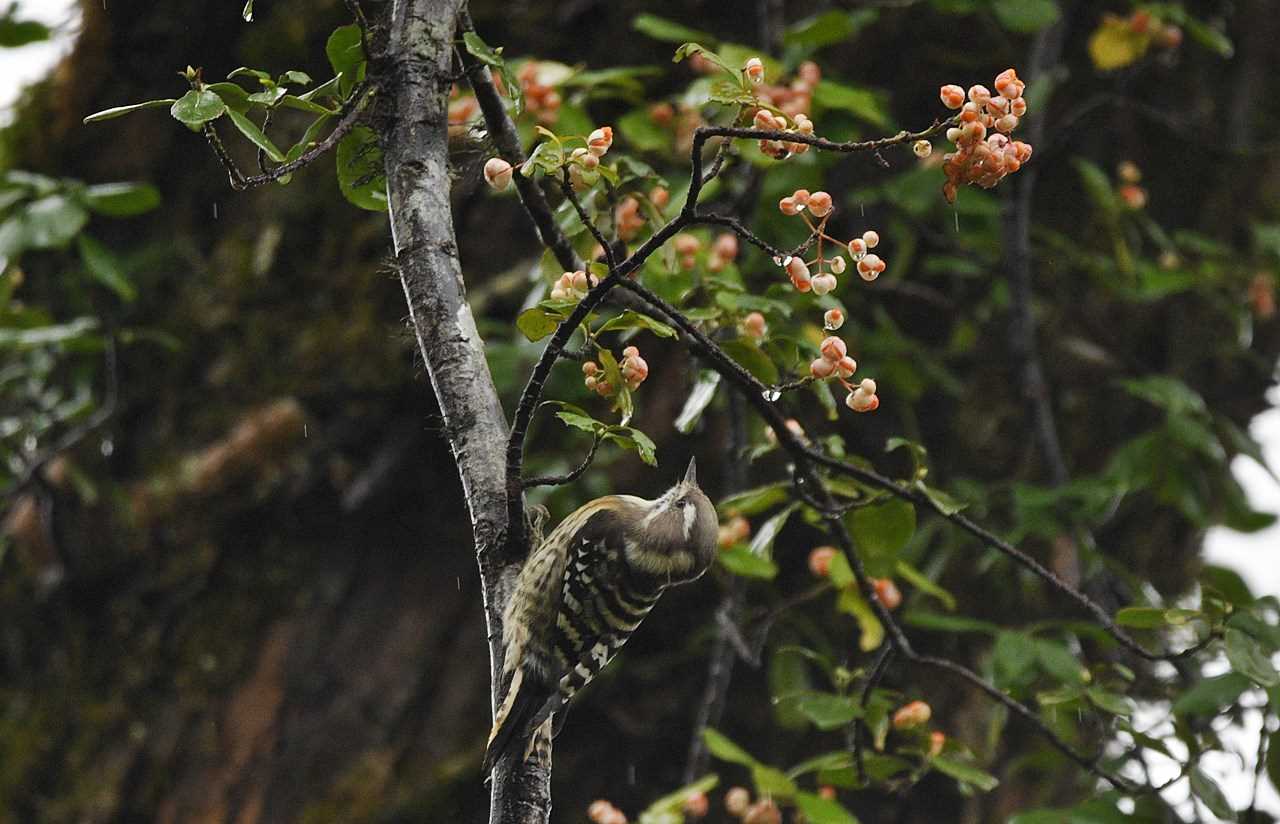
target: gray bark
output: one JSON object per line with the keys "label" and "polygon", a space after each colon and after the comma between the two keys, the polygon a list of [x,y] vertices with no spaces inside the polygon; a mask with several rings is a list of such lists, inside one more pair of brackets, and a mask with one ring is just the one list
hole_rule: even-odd
{"label": "gray bark", "polygon": [[[450,208],[447,133],[447,97],[456,20],[463,0],[395,0],[389,12],[386,52],[375,67],[382,86],[384,117],[381,127],[394,248],[414,332],[443,415],[446,434],[458,466],[473,529],[489,633],[493,704],[497,702],[502,652],[502,611],[512,591],[520,560],[506,551],[507,519],[505,456],[508,428],[466,297]],[[527,764],[500,763],[491,780],[491,824],[544,824],[550,812],[550,766],[533,759]]]}

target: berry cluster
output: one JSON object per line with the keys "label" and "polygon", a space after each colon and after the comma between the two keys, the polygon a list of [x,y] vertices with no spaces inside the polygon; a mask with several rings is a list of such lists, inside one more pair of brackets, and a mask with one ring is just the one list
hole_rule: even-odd
{"label": "berry cluster", "polygon": [[[517,79],[520,84],[527,111],[535,115],[540,122],[548,125],[556,121],[562,101],[560,94],[550,85],[540,81],[539,62],[530,60],[523,64],[517,74]],[[499,83],[496,88],[503,89],[503,84]]]}
{"label": "berry cluster", "polygon": [[763,339],[768,333],[768,325],[762,313],[754,311],[744,317],[741,324],[743,333],[747,336],[757,339]]}
{"label": "berry cluster", "polygon": [[1104,15],[1104,24],[1127,26],[1129,30],[1138,35],[1147,35],[1151,38],[1150,42],[1158,48],[1173,49],[1181,45],[1183,38],[1183,31],[1177,25],[1166,23],[1145,9],[1135,9],[1127,20],[1110,13]]}
{"label": "berry cluster", "polygon": [[563,273],[553,286],[550,295],[552,300],[568,300],[577,301],[585,297],[588,290],[598,284],[598,278],[594,275],[589,275],[583,270]]}
{"label": "berry cluster", "polygon": [[739,245],[737,236],[731,233],[722,233],[716,237],[709,252],[706,266],[709,271],[715,273],[721,272],[727,265],[735,260],[739,252]]}
{"label": "berry cluster", "polygon": [[679,257],[680,267],[687,271],[694,269],[696,265],[696,255],[701,248],[701,242],[696,236],[686,233],[679,233],[673,239],[675,251]]}
{"label": "berry cluster", "polygon": [[[634,391],[642,384],[649,374],[649,368],[646,361],[640,356],[638,348],[634,346],[628,346],[623,351],[623,359],[619,365],[620,376],[627,389]],[[609,380],[605,371],[600,365],[592,361],[587,361],[583,363],[584,385],[604,398],[615,394],[618,388]]]}
{"label": "berry cluster", "polygon": [[983,85],[973,85],[967,93],[957,85],[944,85],[940,91],[940,98],[947,108],[960,110],[957,120],[958,124],[947,130],[947,139],[956,144],[957,151],[943,156],[946,179],[942,192],[949,203],[954,203],[960,185],[973,184],[989,189],[993,187],[1006,175],[1015,172],[1031,158],[1032,147],[1024,142],[1011,140],[1008,136],[1018,125],[1028,108],[1024,96],[1025,85],[1011,67],[995,77],[996,95]]}
{"label": "berry cluster", "polygon": [[928,723],[931,717],[931,707],[924,701],[916,700],[908,703],[899,708],[892,717],[892,726],[898,730],[904,730],[916,728]]}
{"label": "berry cluster", "polygon": [[[875,280],[887,267],[879,256],[867,252],[879,244],[879,234],[871,230],[845,244],[826,234],[825,226],[834,209],[832,196],[824,191],[810,192],[804,189],[799,189],[779,201],[779,210],[785,215],[802,217],[817,240],[817,257],[810,262],[796,256],[776,260],[786,271],[794,287],[802,293],[811,291],[820,296],[828,294],[838,286],[836,275],[842,274],[847,268],[846,260],[838,254],[829,258],[824,255],[824,241],[847,247],[861,277],[868,282]],[[820,219],[816,225],[809,219],[808,214]],[[817,265],[817,274],[811,273],[810,265]],[[825,265],[830,271],[823,271]]]}
{"label": "berry cluster", "polygon": [[761,84],[757,91],[757,97],[762,101],[794,119],[803,114],[807,115],[810,110],[813,92],[821,78],[820,66],[811,61],[806,61],[798,66],[794,78],[790,84],[782,85]]}
{"label": "berry cluster", "polygon": [[614,219],[619,239],[629,241],[635,238],[646,222],[639,200],[633,196],[627,196],[620,201],[614,212]]}
{"label": "berry cluster", "polygon": [[725,808],[729,814],[739,819],[745,824],[781,824],[782,816],[781,811],[775,802],[769,798],[764,798],[757,800],[753,803],[750,792],[745,787],[735,786],[727,791],[725,797]]}
{"label": "berry cluster", "polygon": [[[829,546],[822,546],[812,549],[807,560],[810,571],[815,577],[822,578],[829,577],[832,562],[839,552],[836,548]],[[902,595],[893,580],[888,578],[870,578],[877,600],[889,610],[895,609],[902,603]]]}
{"label": "berry cluster", "polygon": [[747,519],[740,515],[734,515],[720,525],[718,531],[718,544],[723,550],[739,543],[745,542],[751,536],[751,528]]}
{"label": "berry cluster", "polygon": [[1143,209],[1147,203],[1147,192],[1145,188],[1139,185],[1142,179],[1141,169],[1131,161],[1125,160],[1118,165],[1117,174],[1121,185],[1115,190],[1125,207],[1135,211]]}
{"label": "berry cluster", "polygon": [[[792,132],[812,137],[814,131],[813,122],[804,114],[800,113],[793,116],[790,124],[785,116],[774,114],[768,110],[761,108],[756,111],[753,117],[753,124],[758,130]],[[761,139],[758,144],[762,153],[777,160],[783,160],[794,154],[802,154],[808,151],[810,147],[807,143],[781,140]]]}
{"label": "berry cluster", "polygon": [[[609,151],[613,142],[613,130],[609,125],[594,129],[585,140],[587,146],[574,148],[564,162],[569,171],[571,182],[575,189],[580,190],[590,187],[598,181],[599,175],[597,169],[601,158]],[[507,161],[497,156],[486,161],[483,169],[484,177],[489,186],[498,191],[502,191],[509,187],[515,168]],[[525,165],[525,174],[530,174],[531,170]]]}
{"label": "berry cluster", "polygon": [[848,392],[845,401],[846,406],[856,412],[866,412],[875,411],[879,406],[876,383],[871,379],[865,379],[855,386],[849,380],[857,369],[857,362],[847,355],[847,346],[843,340],[836,336],[829,336],[820,343],[820,356],[810,363],[810,375],[817,380],[825,380],[836,377]]}

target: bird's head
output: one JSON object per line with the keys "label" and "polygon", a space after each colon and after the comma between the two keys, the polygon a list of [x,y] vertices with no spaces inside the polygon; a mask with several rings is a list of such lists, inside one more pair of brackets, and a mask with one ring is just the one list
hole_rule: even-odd
{"label": "bird's head", "polygon": [[683,477],[660,497],[647,503],[638,528],[633,552],[629,553],[629,560],[645,572],[666,576],[674,583],[694,580],[705,572],[714,558],[717,544],[718,520],[714,505],[697,484],[695,460],[691,460]]}

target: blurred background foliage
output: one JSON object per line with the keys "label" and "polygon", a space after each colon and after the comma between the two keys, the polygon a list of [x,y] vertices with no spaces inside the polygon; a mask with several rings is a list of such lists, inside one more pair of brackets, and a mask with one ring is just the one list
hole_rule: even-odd
{"label": "blurred background foliage", "polygon": [[[6,489],[0,565],[0,821],[479,821],[486,799],[477,771],[489,715],[483,622],[464,506],[392,271],[385,216],[346,204],[325,162],[282,185],[234,194],[203,140],[156,111],[86,127],[80,119],[102,108],[181,94],[187,64],[218,80],[240,65],[328,78],[325,39],[348,21],[341,3],[258,2],[253,20],[187,0],[84,4],[77,45],[46,81],[30,89],[0,137],[0,353],[0,489]],[[1274,519],[1251,510],[1227,466],[1235,454],[1259,455],[1246,430],[1273,379],[1280,334],[1273,304],[1280,254],[1280,165],[1273,46],[1279,24],[1266,0],[1142,5],[1186,33],[1174,47],[1134,35],[1127,3],[980,0],[874,3],[765,3],[728,14],[722,2],[474,2],[477,31],[514,63],[529,57],[576,67],[555,82],[563,103],[546,124],[565,134],[612,121],[621,145],[679,186],[687,167],[678,132],[653,121],[652,103],[697,101],[699,75],[669,60],[676,43],[692,38],[735,58],[759,48],[762,28],[783,33],[770,74],[814,58],[824,71],[811,110],[821,135],[849,140],[931,123],[941,82],[968,85],[1029,62],[1036,31],[1064,18],[1063,49],[1027,92],[1042,120],[1033,164],[992,193],[964,190],[954,210],[940,198],[941,172],[900,151],[884,159],[807,155],[777,165],[752,152],[714,196],[738,205],[758,234],[784,247],[801,239],[773,205],[799,185],[837,195],[836,236],[878,228],[889,272],[869,287],[850,277],[841,290],[851,350],[883,389],[877,414],[832,416],[808,391],[786,403],[812,437],[840,436],[845,450],[900,478],[911,472],[911,450],[885,451],[889,437],[904,436],[928,449],[929,479],[1106,605],[1183,604],[1204,581],[1231,604],[1253,600],[1233,572],[1203,567],[1198,551],[1208,525],[1257,530]],[[965,660],[1019,697],[1037,697],[1053,723],[1085,749],[1115,736],[1120,720],[1080,706],[1057,652],[1085,656],[1101,686],[1151,703],[1183,696],[1174,736],[1193,754],[1217,747],[1214,713],[1239,718],[1267,678],[1205,683],[1194,665],[1136,670],[1035,579],[933,518],[883,511],[854,526],[887,575],[909,565],[902,612],[922,650]],[[736,502],[757,533],[773,520],[768,581],[719,569],[696,586],[675,590],[577,706],[556,748],[554,820],[577,821],[596,796],[635,810],[680,784],[723,591],[743,590],[739,617],[748,620],[812,586],[805,560],[822,535],[765,496]],[[1032,807],[1067,807],[1091,796],[1090,785],[1034,736],[968,689],[893,668],[886,686],[934,706],[934,723],[1001,782],[990,793],[934,772],[841,799],[865,821],[996,821]],[[718,395],[684,435],[672,427],[699,375],[675,343],[643,338],[652,376],[638,394],[635,424],[657,441],[662,472],[609,445],[581,481],[538,497],[558,517],[591,495],[661,490],[689,452],[715,496],[779,480],[785,467],[753,420],[746,423],[750,465],[736,458],[726,400]],[[519,204],[480,186],[483,139],[459,131],[454,215],[468,286],[508,409],[538,351],[513,326],[550,274]],[[736,667],[721,730],[770,764],[790,765],[841,744],[776,695],[825,685],[788,647],[801,645],[850,670],[868,667],[867,625],[835,610],[830,596],[788,611],[775,623],[760,665]],[[1031,208],[1032,311],[1067,478],[1059,477],[1034,439],[1012,324],[1010,219],[1024,190]],[[705,291],[726,314],[762,307],[772,327],[787,328],[792,307],[771,263],[752,250],[720,279],[749,287]],[[566,471],[589,442],[547,415],[532,434],[531,469]],[[556,370],[549,394],[607,416],[570,363]],[[774,368],[799,371],[816,330],[790,324],[794,343],[771,351]],[[0,46],[40,37],[13,12],[0,21]],[[646,276],[666,296],[691,287],[655,259]],[[1123,820],[1107,798],[1084,813],[1089,821]],[[747,779],[741,766],[716,763],[726,782]],[[580,69],[638,69],[584,77]]]}

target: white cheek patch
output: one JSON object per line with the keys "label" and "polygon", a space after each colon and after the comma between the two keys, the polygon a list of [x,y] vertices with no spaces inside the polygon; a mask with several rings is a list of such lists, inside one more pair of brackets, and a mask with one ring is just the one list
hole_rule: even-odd
{"label": "white cheek patch", "polygon": [[683,531],[686,542],[690,539],[692,529],[697,516],[697,508],[691,504],[687,504],[683,509]]}

